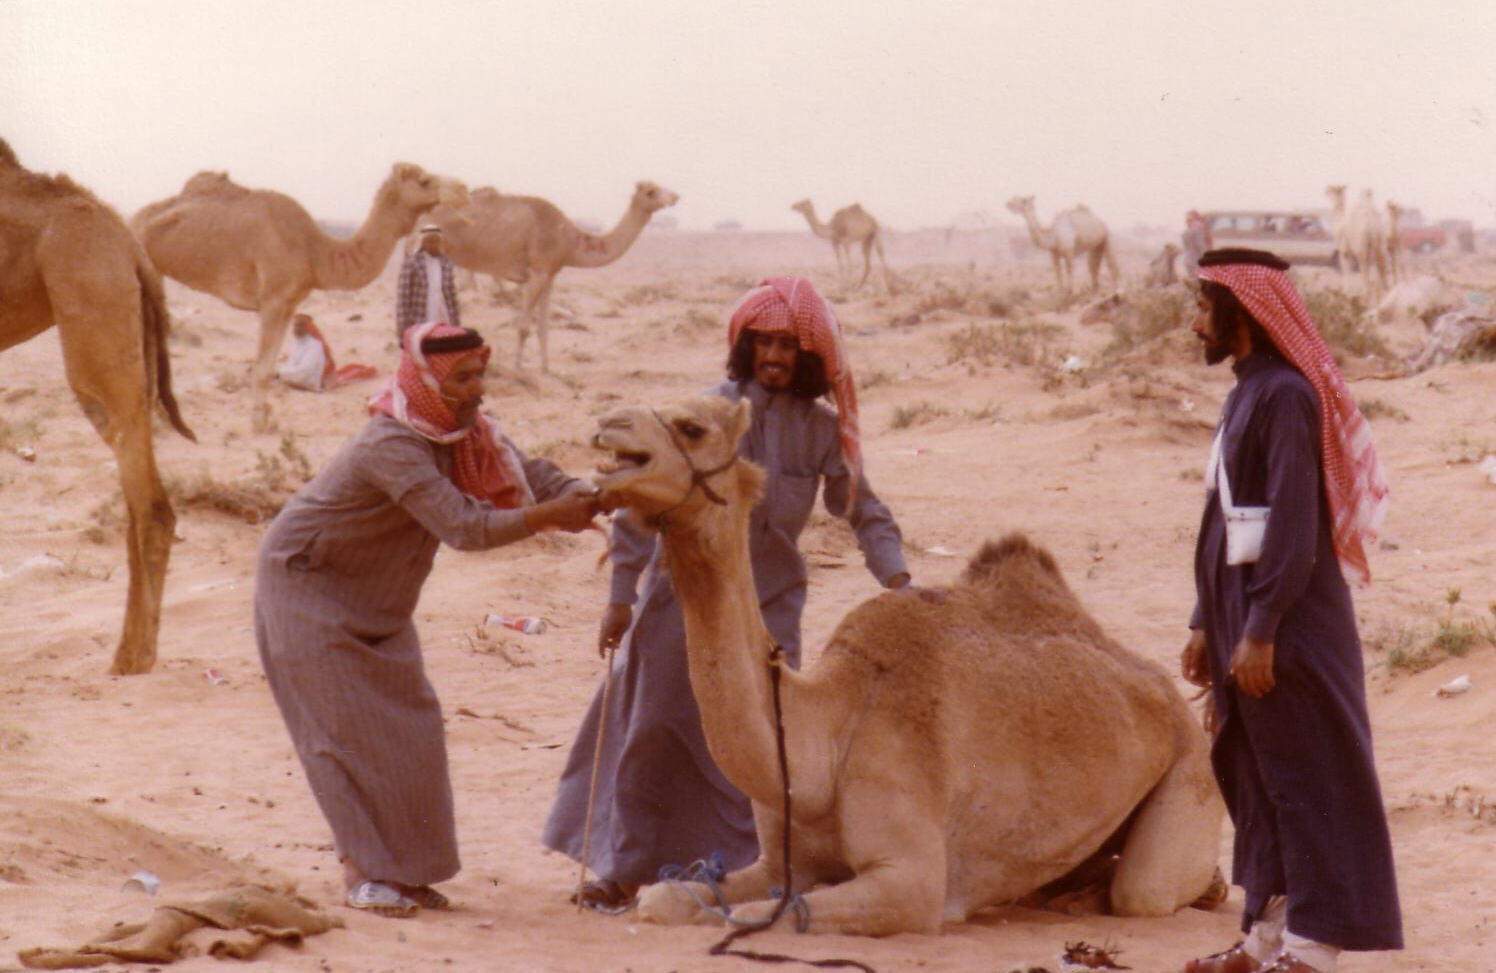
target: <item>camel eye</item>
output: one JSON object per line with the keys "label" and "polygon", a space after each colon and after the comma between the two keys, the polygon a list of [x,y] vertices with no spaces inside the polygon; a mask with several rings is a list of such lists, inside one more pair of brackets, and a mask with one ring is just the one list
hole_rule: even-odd
{"label": "camel eye", "polygon": [[688,438],[693,440],[697,440],[704,436],[706,431],[704,427],[690,420],[682,420],[675,423],[678,430]]}

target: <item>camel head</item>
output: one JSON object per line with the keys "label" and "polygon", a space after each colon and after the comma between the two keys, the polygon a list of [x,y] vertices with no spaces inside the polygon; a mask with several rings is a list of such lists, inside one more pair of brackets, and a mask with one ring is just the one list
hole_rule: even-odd
{"label": "camel head", "polygon": [[813,205],[810,199],[806,198],[798,201],[791,205],[790,209],[808,217],[813,216]]}
{"label": "camel head", "polygon": [[679,195],[652,182],[641,181],[636,183],[635,191],[631,200],[631,207],[651,214],[661,209],[673,206],[679,199]]}
{"label": "camel head", "polygon": [[439,205],[454,207],[465,207],[470,201],[466,186],[459,181],[428,173],[418,165],[407,163],[396,163],[378,193],[382,201],[388,197],[400,209],[411,214],[411,220]]}
{"label": "camel head", "polygon": [[1009,199],[1006,204],[1006,209],[1016,214],[1023,215],[1034,211],[1034,196],[1030,195],[1028,196],[1016,196]]}
{"label": "camel head", "polygon": [[1325,190],[1326,195],[1337,207],[1343,205],[1345,197],[1346,187],[1344,184],[1333,184],[1327,186]]}
{"label": "camel head", "polygon": [[744,494],[756,499],[764,474],[748,461],[738,459],[738,445],[751,420],[751,404],[745,400],[734,403],[719,396],[703,396],[655,409],[639,405],[611,411],[600,418],[592,446],[612,455],[599,462],[594,482],[611,505],[626,506],[645,518],[677,509],[686,517],[703,506],[713,504],[712,494],[727,501]]}

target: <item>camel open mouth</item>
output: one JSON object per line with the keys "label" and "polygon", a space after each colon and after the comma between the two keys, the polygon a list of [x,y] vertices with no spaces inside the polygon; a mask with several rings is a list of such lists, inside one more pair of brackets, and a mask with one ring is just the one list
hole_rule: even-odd
{"label": "camel open mouth", "polygon": [[603,459],[596,466],[597,473],[610,474],[640,469],[647,465],[652,457],[650,453],[642,451],[614,450],[611,457]]}

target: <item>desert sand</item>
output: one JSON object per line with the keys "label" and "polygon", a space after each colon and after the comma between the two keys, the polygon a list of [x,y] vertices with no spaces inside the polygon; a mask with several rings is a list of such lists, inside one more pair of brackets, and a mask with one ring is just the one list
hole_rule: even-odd
{"label": "desert sand", "polygon": [[[266,509],[298,487],[365,421],[364,402],[383,378],[318,395],[274,388],[275,434],[251,434],[247,382],[257,326],[254,316],[171,284],[173,379],[195,446],[158,423],[158,457],[181,518],[167,581],[157,668],[148,676],[107,677],[125,599],[122,507],[111,458],[66,390],[55,331],[5,353],[0,381],[0,666],[0,970],[24,947],[78,944],[119,921],[141,921],[159,901],[189,899],[243,879],[290,883],[347,923],[296,948],[272,945],[257,963],[280,970],[750,970],[747,960],[707,956],[720,929],[656,927],[571,907],[577,865],[540,847],[540,829],[578,720],[602,673],[594,632],[608,590],[601,535],[547,535],[477,556],[443,549],[417,612],[430,676],[444,703],[464,871],[445,887],[458,908],[396,922],[345,909],[330,840],[260,671],[251,629],[252,574]],[[766,274],[809,273],[839,304],[859,385],[868,476],[901,522],[916,584],[951,580],[983,539],[1021,528],[1052,551],[1087,608],[1122,642],[1174,671],[1193,597],[1191,566],[1208,438],[1232,374],[1204,366],[1185,322],[1124,350],[1113,324],[1080,324],[1083,303],[1058,300],[1047,261],[1001,234],[889,234],[888,258],[903,285],[897,294],[837,287],[830,248],[808,234],[649,232],[614,266],[564,272],[556,284],[551,375],[512,373],[514,309],[477,290],[464,292],[464,317],[496,345],[487,406],[521,445],[584,475],[595,461],[587,445],[595,417],[615,404],[692,395],[722,376],[727,306]],[[1388,361],[1346,355],[1353,390],[1370,414],[1395,500],[1366,590],[1356,592],[1378,759],[1397,860],[1408,947],[1404,953],[1344,955],[1346,973],[1496,970],[1496,650],[1481,637],[1459,658],[1431,649],[1420,672],[1404,664],[1430,646],[1441,622],[1489,630],[1496,621],[1496,489],[1477,468],[1496,448],[1496,362],[1464,362],[1387,380]],[[1057,964],[1067,940],[1110,944],[1132,970],[1165,971],[1234,941],[1242,897],[1235,887],[1224,906],[1157,919],[1119,919],[1003,906],[932,936],[902,935],[880,940],[764,933],[744,945],[807,958],[852,957],[879,969],[979,973]],[[819,511],[801,541],[813,570],[804,632],[808,662],[848,608],[877,592],[846,526]],[[358,293],[314,292],[306,303],[340,359],[392,371],[394,266]],[[489,612],[545,616],[551,627],[537,636],[480,624]],[[1459,280],[1496,289],[1496,259],[1470,255],[1454,268]],[[1135,290],[1154,247],[1120,248],[1124,278]],[[1386,325],[1394,352],[1417,347],[1419,325]],[[121,887],[139,869],[160,877],[157,897]],[[1464,674],[1470,691],[1441,697],[1437,688]],[[220,961],[198,956],[174,968],[206,971]],[[1304,286],[1330,287],[1333,275],[1309,270]]]}

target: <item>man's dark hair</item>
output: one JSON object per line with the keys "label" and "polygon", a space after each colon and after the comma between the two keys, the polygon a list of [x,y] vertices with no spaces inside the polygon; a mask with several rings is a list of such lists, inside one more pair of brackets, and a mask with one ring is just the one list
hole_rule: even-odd
{"label": "man's dark hair", "polygon": [[480,334],[471,328],[463,328],[461,334],[451,334],[443,336],[429,336],[423,339],[420,346],[423,354],[435,354],[473,350],[483,347],[484,341]]}
{"label": "man's dark hair", "polygon": [[1202,295],[1211,306],[1212,320],[1229,324],[1240,321],[1246,326],[1253,351],[1276,351],[1276,346],[1265,329],[1226,285],[1202,279],[1199,283]]}
{"label": "man's dark hair", "polygon": [[[798,352],[790,384],[790,393],[799,398],[816,399],[830,392],[830,383],[826,373],[825,365],[820,355],[801,347]],[[739,336],[729,355],[727,362],[727,374],[730,380],[741,382],[753,379],[754,373],[754,346],[756,331],[746,327]]]}
{"label": "man's dark hair", "polygon": [[1198,260],[1198,266],[1205,267],[1232,264],[1249,264],[1263,266],[1284,272],[1291,266],[1288,262],[1271,252],[1247,248],[1221,248],[1206,251]]}

